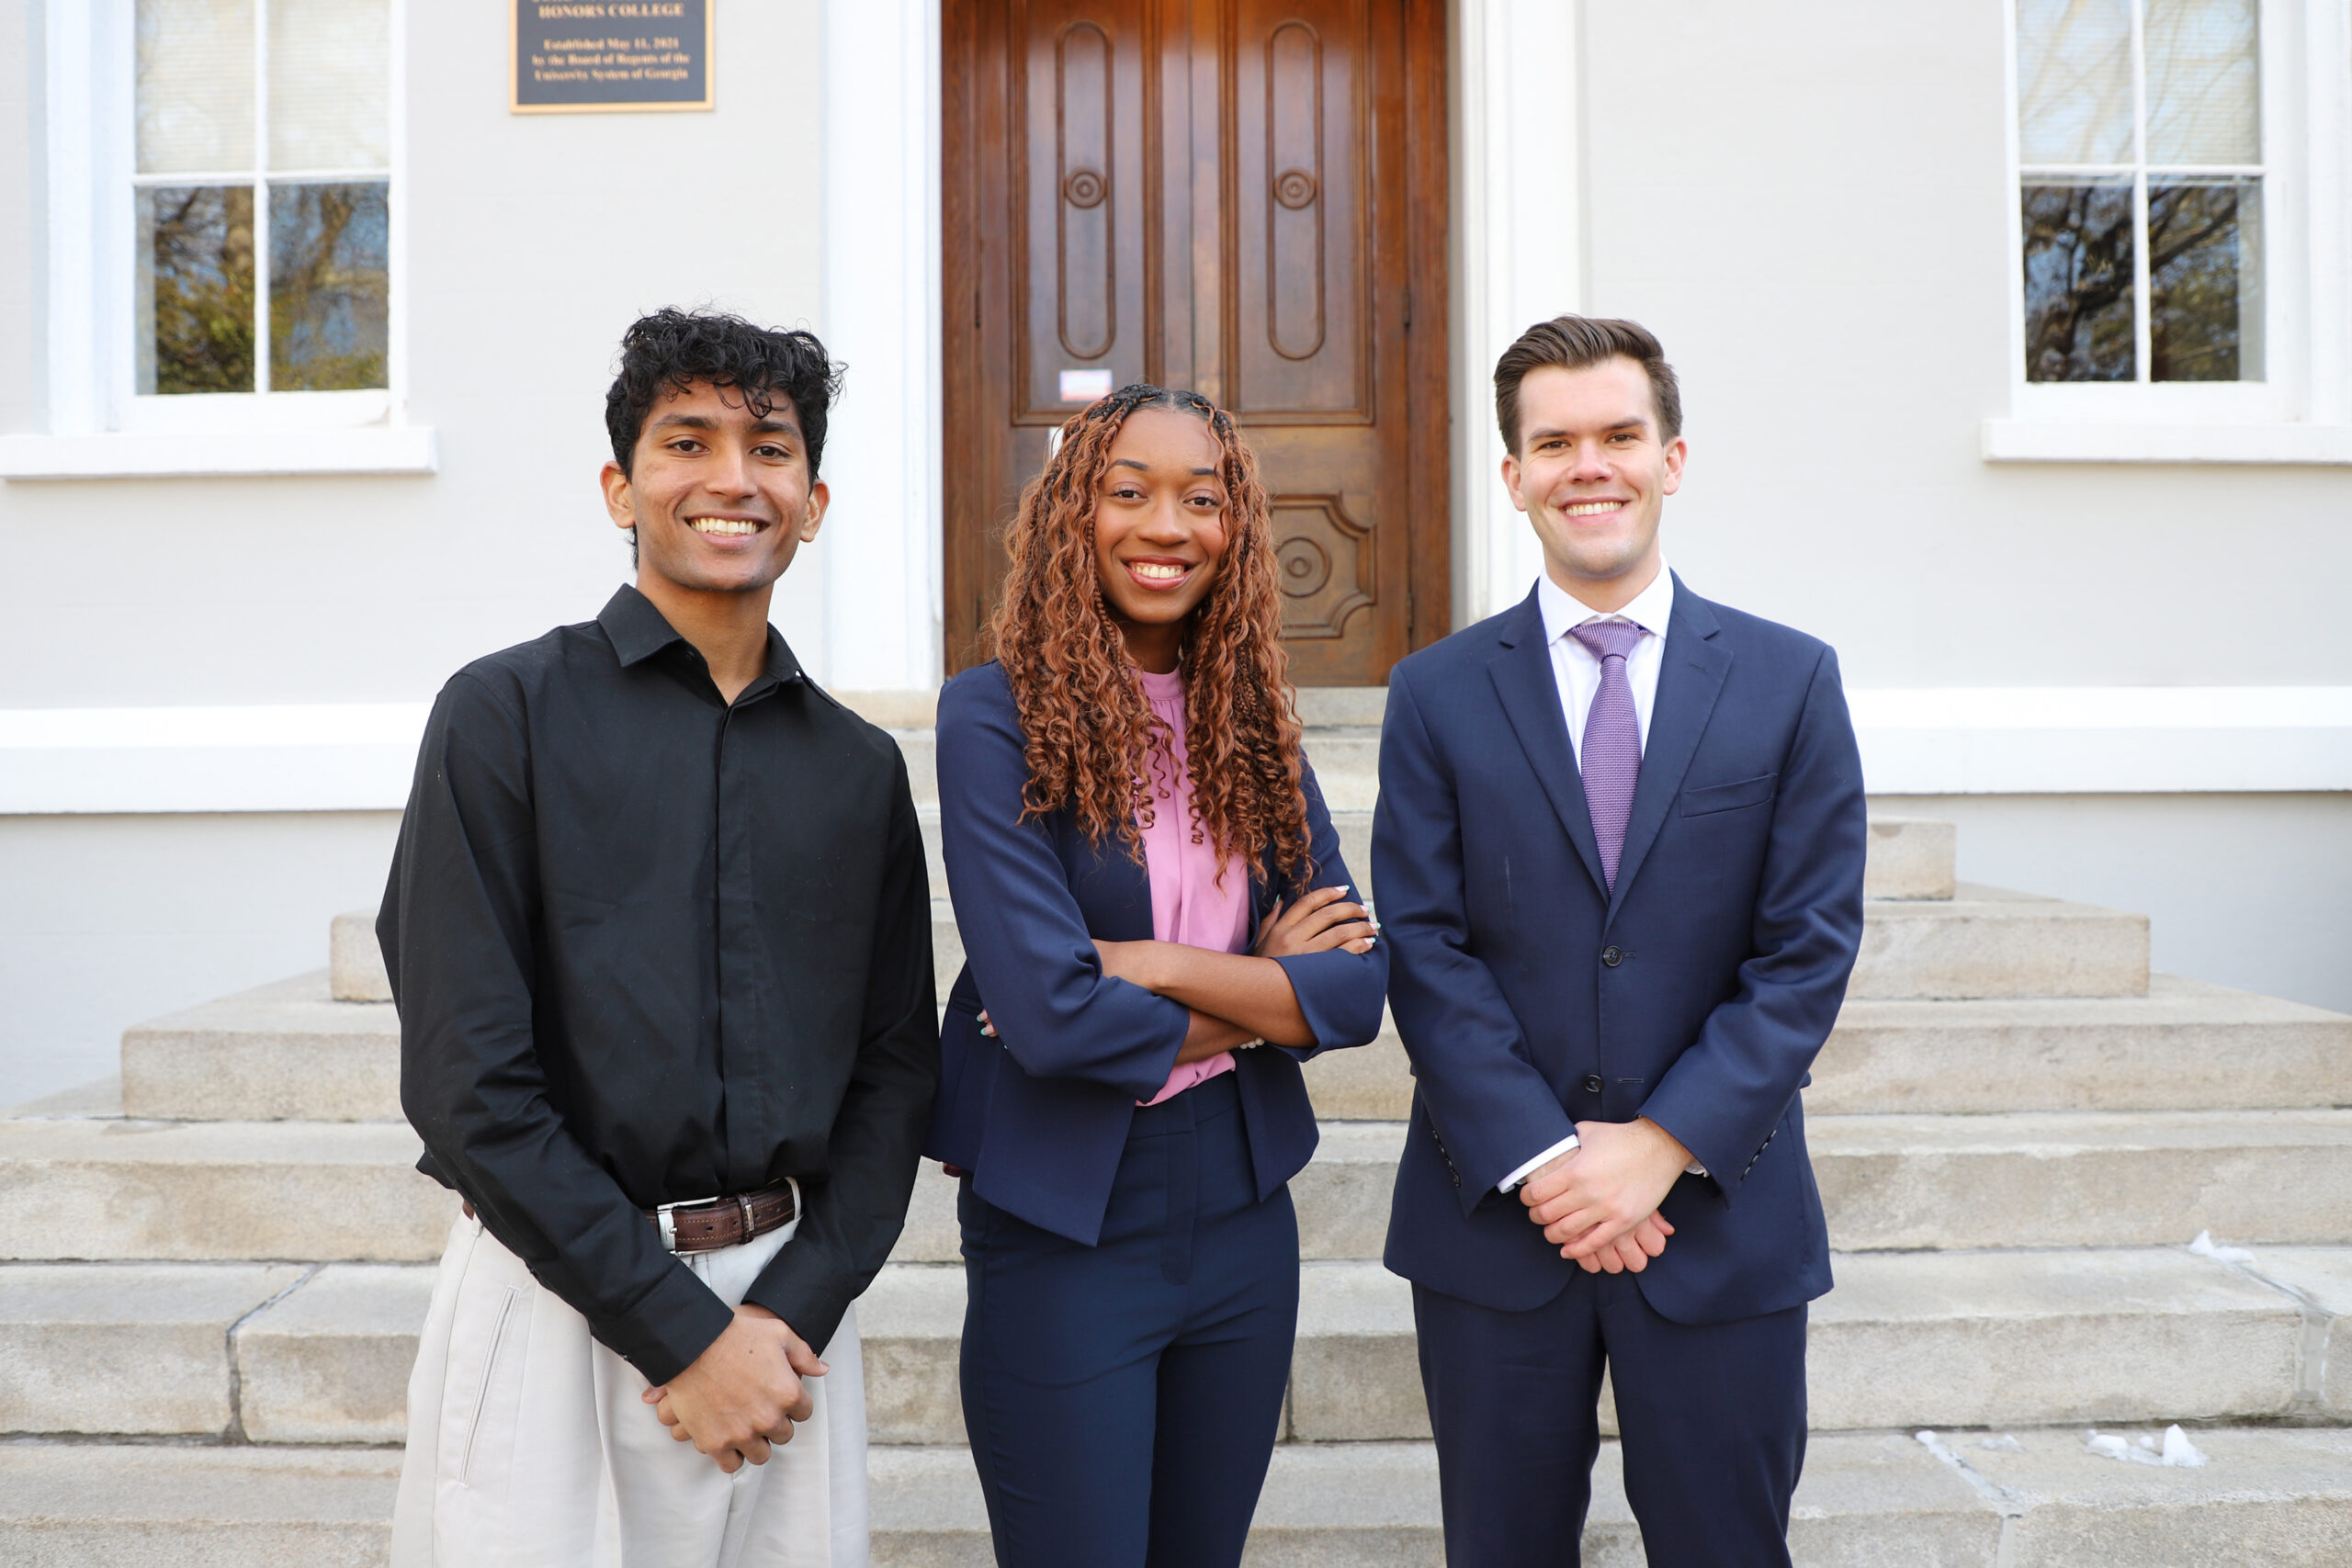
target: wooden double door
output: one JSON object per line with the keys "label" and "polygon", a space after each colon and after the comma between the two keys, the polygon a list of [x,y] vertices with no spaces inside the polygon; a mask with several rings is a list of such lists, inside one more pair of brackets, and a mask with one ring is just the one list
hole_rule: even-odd
{"label": "wooden double door", "polygon": [[1257,454],[1271,494],[1293,678],[1302,684],[1380,684],[1396,660],[1448,629],[1448,528],[1445,233],[1444,5],[1430,0],[945,0],[943,12],[946,632],[950,671],[973,662],[1004,566],[1001,534],[1021,489],[1044,462],[1047,432],[1098,393],[1137,379],[1194,389],[1233,412]]}

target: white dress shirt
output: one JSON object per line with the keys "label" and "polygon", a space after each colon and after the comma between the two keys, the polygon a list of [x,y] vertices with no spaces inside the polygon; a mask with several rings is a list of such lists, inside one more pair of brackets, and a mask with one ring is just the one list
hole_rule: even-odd
{"label": "white dress shirt", "polygon": [[[1625,660],[1641,744],[1645,751],[1675,591],[1671,573],[1662,559],[1655,579],[1619,612],[1597,612],[1562,589],[1547,572],[1538,578],[1536,593],[1567,732],[1580,770],[1583,732],[1601,679],[1601,660],[1568,633],[1588,622],[1615,620],[1638,625],[1645,633]],[[1498,1191],[1510,1192],[1537,1169],[1580,1144],[1573,1134],[1519,1167],[1498,1184]],[[1705,1174],[1695,1163],[1690,1168],[1693,1174]]]}

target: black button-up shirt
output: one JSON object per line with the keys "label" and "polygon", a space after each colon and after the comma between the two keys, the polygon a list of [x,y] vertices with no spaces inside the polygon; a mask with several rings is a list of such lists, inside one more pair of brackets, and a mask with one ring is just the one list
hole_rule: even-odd
{"label": "black button-up shirt", "polygon": [[594,623],[566,626],[467,666],[443,689],[429,720],[378,928],[402,1025],[402,1105],[428,1151],[419,1168],[466,1196],[490,1231],[654,1383],[673,1378],[726,1327],[731,1310],[662,1245],[639,1210],[799,1180],[800,1228],[747,1293],[820,1349],[884,1261],[903,1224],[939,1067],[925,858],[903,759],[893,740],[810,685],[773,628],[764,671],[728,705],[699,654],[637,589],[623,587]]}

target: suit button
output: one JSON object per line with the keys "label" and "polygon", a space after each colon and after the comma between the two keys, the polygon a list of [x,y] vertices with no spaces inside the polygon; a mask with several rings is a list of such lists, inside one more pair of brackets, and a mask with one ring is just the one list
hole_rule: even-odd
{"label": "suit button", "polygon": [[1603,1081],[1599,1075],[1589,1075],[1583,1079],[1582,1087],[1588,1094],[1600,1095],[1603,1090]]}
{"label": "suit button", "polygon": [[1612,968],[1618,966],[1623,961],[1624,954],[1619,947],[1611,945],[1603,950],[1600,956],[1604,964]]}

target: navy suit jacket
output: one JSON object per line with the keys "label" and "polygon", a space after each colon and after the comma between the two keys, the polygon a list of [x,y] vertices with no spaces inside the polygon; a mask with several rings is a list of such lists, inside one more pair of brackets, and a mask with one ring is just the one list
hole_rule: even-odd
{"label": "navy suit jacket", "polygon": [[[1148,874],[1117,840],[1091,843],[1068,808],[1022,823],[1022,797],[1029,777],[1017,709],[1001,665],[990,662],[962,672],[941,691],[936,734],[942,835],[950,890],[967,958],[950,992],[942,1033],[943,1069],[926,1156],[972,1171],[976,1195],[1029,1223],[1089,1246],[1095,1244],[1136,1104],[1163,1088],[1190,1025],[1186,1008],[1102,972],[1094,941],[1151,940],[1154,933]],[[1389,960],[1385,942],[1361,956],[1339,950],[1280,959],[1317,1043],[1311,1048],[1257,1047],[1234,1055],[1258,1197],[1267,1199],[1309,1159],[1318,1134],[1299,1064],[1325,1049],[1363,1044],[1378,1035]],[[1316,887],[1340,885],[1357,897],[1311,770],[1305,782]],[[1286,903],[1303,889],[1251,879],[1251,936],[1277,897]],[[977,1015],[985,1007],[1000,1038],[982,1036]]]}
{"label": "navy suit jacket", "polygon": [[1833,651],[1815,638],[1696,597],[1679,581],[1614,895],[1607,889],[1535,596],[1408,658],[1391,673],[1372,854],[1383,931],[1392,953],[1391,1011],[1418,1076],[1410,1129],[1397,1178],[1385,1258],[1388,1268],[1430,1289],[1503,1311],[1526,1311],[1552,1300],[1578,1273],[1498,1182],[1585,1121],[1653,1120],[1684,1143],[1710,1176],[1683,1175],[1660,1206],[1677,1232],[1637,1281],[1653,1309],[1685,1325],[1729,1321],[1797,1305],[1831,1288],[1826,1224],[1805,1147],[1798,1091],[1838,1013],[1860,939],[1866,828],[1862,774]]}

